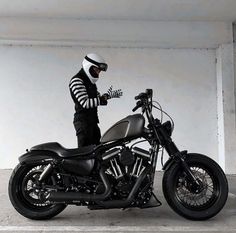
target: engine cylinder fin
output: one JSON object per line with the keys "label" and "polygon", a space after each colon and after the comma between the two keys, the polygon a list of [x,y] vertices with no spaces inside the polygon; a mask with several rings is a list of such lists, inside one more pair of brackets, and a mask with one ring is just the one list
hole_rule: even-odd
{"label": "engine cylinder fin", "polygon": [[116,158],[111,160],[110,161],[110,162],[114,175],[115,178],[117,179],[123,176],[123,174],[121,170],[120,166],[117,162]]}
{"label": "engine cylinder fin", "polygon": [[131,175],[132,176],[136,175],[135,174],[135,173],[137,166],[139,158],[140,157],[137,157],[134,165],[133,168]]}
{"label": "engine cylinder fin", "polygon": [[119,165],[120,164],[118,164],[116,159],[114,159],[115,164],[117,168],[119,175],[118,179],[119,178],[122,176],[123,176],[121,169]]}
{"label": "engine cylinder fin", "polygon": [[143,166],[139,174],[139,177],[145,169],[146,167]]}
{"label": "engine cylinder fin", "polygon": [[115,177],[119,176],[118,175],[115,167],[113,163],[113,160],[110,160],[110,163],[114,173]]}
{"label": "engine cylinder fin", "polygon": [[136,176],[139,176],[141,167],[142,165],[142,157],[139,161],[139,165],[137,171]]}

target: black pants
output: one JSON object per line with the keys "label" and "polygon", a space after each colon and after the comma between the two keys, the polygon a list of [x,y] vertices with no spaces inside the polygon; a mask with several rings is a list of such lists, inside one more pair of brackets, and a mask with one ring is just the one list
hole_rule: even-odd
{"label": "black pants", "polygon": [[85,121],[76,121],[78,122],[74,122],[74,127],[75,127],[78,144],[78,147],[86,146],[91,145],[96,145],[100,144],[101,133],[97,123],[93,123]]}

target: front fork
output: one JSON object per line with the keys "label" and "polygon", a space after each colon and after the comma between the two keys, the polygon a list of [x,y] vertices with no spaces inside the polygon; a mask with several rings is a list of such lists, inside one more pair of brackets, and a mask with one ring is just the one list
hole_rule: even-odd
{"label": "front fork", "polygon": [[[189,181],[198,186],[200,185],[199,182],[195,176],[186,162],[185,159],[187,155],[187,151],[180,151],[172,140],[170,136],[166,134],[166,132],[161,128],[158,129],[162,137],[160,138],[162,138],[161,142],[164,147],[171,158],[171,162],[172,161],[180,163],[184,171],[187,175],[189,179]],[[155,133],[158,135],[157,130]]]}
{"label": "front fork", "polygon": [[[152,127],[155,136],[156,136],[157,143],[164,146],[167,152],[172,159],[173,160],[177,162],[176,160],[182,164],[183,169],[188,176],[191,182],[194,184],[198,186],[200,185],[198,181],[189,167],[185,160],[186,155],[188,151],[184,151],[180,152],[179,150],[173,141],[172,141],[171,137],[162,126],[161,122],[158,119],[154,119],[150,109],[146,109],[146,114],[149,121]],[[154,156],[154,161],[152,161],[154,170],[153,173],[153,177],[151,178],[154,178],[156,162],[157,160],[157,152],[158,154],[157,150]]]}
{"label": "front fork", "polygon": [[175,161],[180,162],[181,165],[184,171],[187,175],[189,180],[190,180],[190,182],[198,186],[200,185],[199,181],[198,180],[193,173],[188,165],[185,160],[187,153],[187,151],[184,151],[180,152],[176,152],[178,153],[174,155],[173,158]]}

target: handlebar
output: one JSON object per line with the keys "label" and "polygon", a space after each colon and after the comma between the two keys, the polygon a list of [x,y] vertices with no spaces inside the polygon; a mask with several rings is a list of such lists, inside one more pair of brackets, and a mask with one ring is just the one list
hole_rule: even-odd
{"label": "handlebar", "polygon": [[139,100],[140,99],[148,97],[147,96],[147,94],[145,93],[141,93],[137,96],[135,96],[135,100]]}
{"label": "handlebar", "polygon": [[150,97],[151,101],[152,101],[153,90],[151,89],[146,89],[146,92],[143,92],[136,96],[135,95],[135,100],[139,100],[136,104],[136,105],[133,109],[132,111],[135,112],[138,108],[143,106],[144,104],[145,106],[146,100],[147,102]]}
{"label": "handlebar", "polygon": [[138,101],[136,105],[132,110],[134,112],[140,107],[142,106],[142,102],[140,101]]}
{"label": "handlebar", "polygon": [[146,92],[143,92],[141,93],[137,96],[135,96],[135,100],[146,98],[152,98],[153,92],[153,90],[151,89],[146,89]]}

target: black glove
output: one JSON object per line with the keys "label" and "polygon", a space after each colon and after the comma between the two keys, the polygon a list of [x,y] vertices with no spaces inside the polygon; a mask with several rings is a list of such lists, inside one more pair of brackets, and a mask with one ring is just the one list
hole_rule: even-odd
{"label": "black glove", "polygon": [[107,94],[103,94],[102,96],[99,96],[100,101],[100,105],[107,105],[108,101],[107,103],[108,96],[107,98]]}
{"label": "black glove", "polygon": [[108,89],[107,93],[108,97],[108,99],[113,98],[121,98],[119,97],[123,95],[123,91],[122,93],[121,89],[116,90],[112,90],[113,87],[112,86]]}

